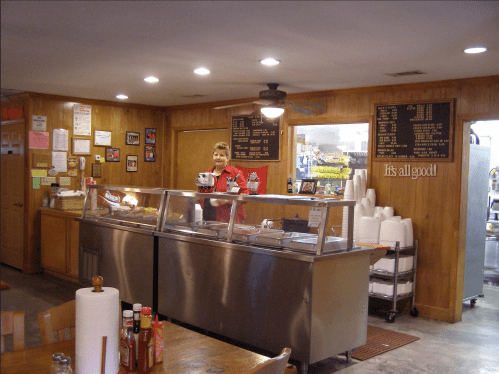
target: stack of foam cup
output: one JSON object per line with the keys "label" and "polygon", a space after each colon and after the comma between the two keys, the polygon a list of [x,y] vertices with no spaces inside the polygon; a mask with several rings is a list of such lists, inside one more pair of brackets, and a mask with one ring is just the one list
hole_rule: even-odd
{"label": "stack of foam cup", "polygon": [[360,203],[361,201],[362,196],[361,177],[359,174],[353,176],[354,192],[354,197],[357,203]]}
{"label": "stack of foam cup", "polygon": [[354,219],[353,238],[354,242],[359,242],[359,233],[360,221],[361,219],[364,215],[364,209],[362,205],[363,204],[356,204],[354,210]]}
{"label": "stack of foam cup", "polygon": [[378,244],[379,240],[379,236],[380,230],[381,220],[377,218],[364,216],[360,219],[359,230],[359,242],[363,243]]}
{"label": "stack of foam cup", "polygon": [[366,190],[366,196],[370,201],[372,205],[373,209],[373,211],[376,203],[376,195],[375,190],[371,188]]}
{"label": "stack of foam cup", "polygon": [[380,224],[379,244],[384,245],[391,246],[393,249],[398,241],[401,248],[406,246],[405,234],[406,226],[401,222],[396,221],[388,219],[386,219]]}
{"label": "stack of foam cup", "polygon": [[[345,185],[344,194],[344,199],[347,200],[355,200],[354,191],[354,187],[353,180],[347,180]],[[348,207],[343,207],[343,211],[342,232],[342,238],[347,239],[348,237]]]}
{"label": "stack of foam cup", "polygon": [[405,237],[406,241],[406,246],[410,247],[413,246],[414,242],[413,233],[413,229],[412,222],[411,218],[406,218],[401,220],[402,224],[404,224],[405,228],[405,233],[406,233]]}

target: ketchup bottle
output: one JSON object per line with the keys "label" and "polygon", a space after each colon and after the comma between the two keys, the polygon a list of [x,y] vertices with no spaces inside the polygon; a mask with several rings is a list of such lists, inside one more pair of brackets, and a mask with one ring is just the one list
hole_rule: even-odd
{"label": "ketchup bottle", "polygon": [[154,364],[153,349],[152,332],[151,323],[152,317],[151,312],[151,308],[147,307],[143,307],[141,313],[140,328],[139,337],[138,360],[138,370],[139,374],[145,374],[150,373],[152,369]]}

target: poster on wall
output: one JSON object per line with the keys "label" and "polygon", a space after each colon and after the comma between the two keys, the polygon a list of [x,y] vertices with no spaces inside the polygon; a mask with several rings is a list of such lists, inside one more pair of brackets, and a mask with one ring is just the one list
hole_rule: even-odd
{"label": "poster on wall", "polygon": [[53,143],[52,150],[55,151],[68,151],[68,130],[62,129],[54,129],[53,132]]}
{"label": "poster on wall", "polygon": [[87,136],[91,136],[91,105],[75,104],[73,108],[73,135]]}
{"label": "poster on wall", "polygon": [[35,131],[46,131],[47,119],[47,117],[45,116],[32,115],[32,130]]}
{"label": "poster on wall", "polygon": [[48,149],[49,147],[49,132],[48,132],[29,131],[29,148],[32,149]]}

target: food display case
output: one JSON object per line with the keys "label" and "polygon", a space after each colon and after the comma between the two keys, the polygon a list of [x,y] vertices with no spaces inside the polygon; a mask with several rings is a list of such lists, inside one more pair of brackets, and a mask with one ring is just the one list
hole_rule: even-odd
{"label": "food display case", "polygon": [[[284,346],[292,349],[291,357],[301,362],[306,373],[307,365],[344,352],[348,352],[366,343],[370,256],[374,249],[356,247],[352,240],[353,212],[355,201],[307,196],[255,195],[233,195],[225,193],[207,193],[168,191],[160,230],[156,232],[158,249],[158,312],[169,317],[268,351],[278,353]],[[307,217],[310,233],[286,231],[281,227],[262,227],[262,217],[275,214]],[[228,222],[215,221],[203,222],[196,213],[208,198],[231,207]],[[331,210],[339,209],[343,217],[343,207],[348,207],[349,238],[345,239],[331,236],[327,221]],[[246,220],[238,222],[238,209],[242,205],[246,212]]]}
{"label": "food display case", "polygon": [[141,188],[114,186],[89,185],[81,218],[79,218],[79,283],[83,286],[91,286],[91,280],[93,276],[100,275],[104,278],[106,286],[117,288],[120,292],[120,300],[130,303],[140,303],[144,305],[153,306],[154,284],[154,233],[160,226],[166,191],[158,188]]}

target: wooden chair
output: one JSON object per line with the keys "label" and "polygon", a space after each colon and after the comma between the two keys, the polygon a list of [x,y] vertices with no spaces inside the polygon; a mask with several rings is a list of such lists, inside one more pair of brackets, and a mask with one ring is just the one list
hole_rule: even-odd
{"label": "wooden chair", "polygon": [[[38,314],[38,322],[43,344],[48,344],[60,341],[70,340],[75,338],[75,300],[73,300]],[[54,333],[57,333],[57,340],[54,336]]]}
{"label": "wooden chair", "polygon": [[244,374],[284,374],[288,361],[290,356],[291,350],[290,348],[284,348],[281,352],[281,354],[264,362],[259,364],[248,371]]}
{"label": "wooden chair", "polygon": [[5,352],[5,348],[4,335],[13,335],[13,350],[16,351],[21,350],[25,348],[25,311],[10,311],[8,312],[1,312],[1,353],[3,354]]}

